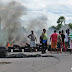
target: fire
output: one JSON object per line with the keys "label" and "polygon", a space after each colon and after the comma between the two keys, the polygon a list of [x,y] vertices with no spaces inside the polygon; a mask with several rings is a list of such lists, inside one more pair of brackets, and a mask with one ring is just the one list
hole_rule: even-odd
{"label": "fire", "polygon": [[[9,46],[13,47],[13,44],[10,44],[8,41],[6,47],[7,45],[7,49]],[[23,47],[28,45],[26,44],[27,45],[22,44],[24,45],[17,44],[21,47],[22,45]]]}
{"label": "fire", "polygon": [[9,41],[7,44],[7,48],[10,46]]}
{"label": "fire", "polygon": [[11,46],[13,47],[13,43]]}

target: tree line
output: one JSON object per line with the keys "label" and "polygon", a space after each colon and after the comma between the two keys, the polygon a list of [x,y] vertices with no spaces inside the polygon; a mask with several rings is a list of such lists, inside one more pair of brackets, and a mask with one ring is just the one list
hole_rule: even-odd
{"label": "tree line", "polygon": [[[53,28],[57,30],[59,30],[64,23],[64,26],[66,21],[64,16],[60,16],[57,21],[58,25],[57,23],[57,26],[53,26],[50,28]],[[72,23],[70,23],[68,24],[69,28],[71,28],[72,30]]]}

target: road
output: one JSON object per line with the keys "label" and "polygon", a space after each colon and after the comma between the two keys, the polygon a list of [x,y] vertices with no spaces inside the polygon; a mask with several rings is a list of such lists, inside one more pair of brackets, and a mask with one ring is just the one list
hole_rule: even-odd
{"label": "road", "polygon": [[[42,57],[28,58],[14,58],[10,59],[12,58],[8,58],[2,59],[4,58],[0,59],[0,62],[12,62],[9,64],[0,64],[0,72],[72,72],[71,67],[72,69],[72,55],[71,55],[68,53],[64,53],[60,54],[59,52],[59,54],[55,53],[52,53],[52,54],[48,52],[45,54],[43,55],[51,55],[55,57]],[[42,54],[39,52],[34,52],[32,53],[24,53],[27,54]]]}

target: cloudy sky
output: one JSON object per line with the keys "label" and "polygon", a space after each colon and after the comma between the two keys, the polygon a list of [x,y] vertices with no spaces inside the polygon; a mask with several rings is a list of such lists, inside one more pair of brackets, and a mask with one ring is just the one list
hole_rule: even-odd
{"label": "cloudy sky", "polygon": [[27,7],[27,11],[28,11],[27,15],[22,17],[22,21],[25,22],[27,22],[27,24],[30,20],[38,18],[38,20],[40,16],[44,16],[44,18],[47,17],[48,21],[47,20],[48,27],[52,26],[53,25],[57,25],[57,23],[56,23],[58,18],[61,16],[64,16],[66,19],[66,23],[68,23],[72,22],[72,0],[2,0],[3,3],[7,3],[11,1],[16,1],[21,3]]}

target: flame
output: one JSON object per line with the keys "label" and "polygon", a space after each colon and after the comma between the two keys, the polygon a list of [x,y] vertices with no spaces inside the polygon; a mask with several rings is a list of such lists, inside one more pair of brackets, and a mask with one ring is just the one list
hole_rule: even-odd
{"label": "flame", "polygon": [[9,42],[8,44],[7,42],[7,49],[10,45]]}
{"label": "flame", "polygon": [[11,46],[13,47],[13,43]]}

